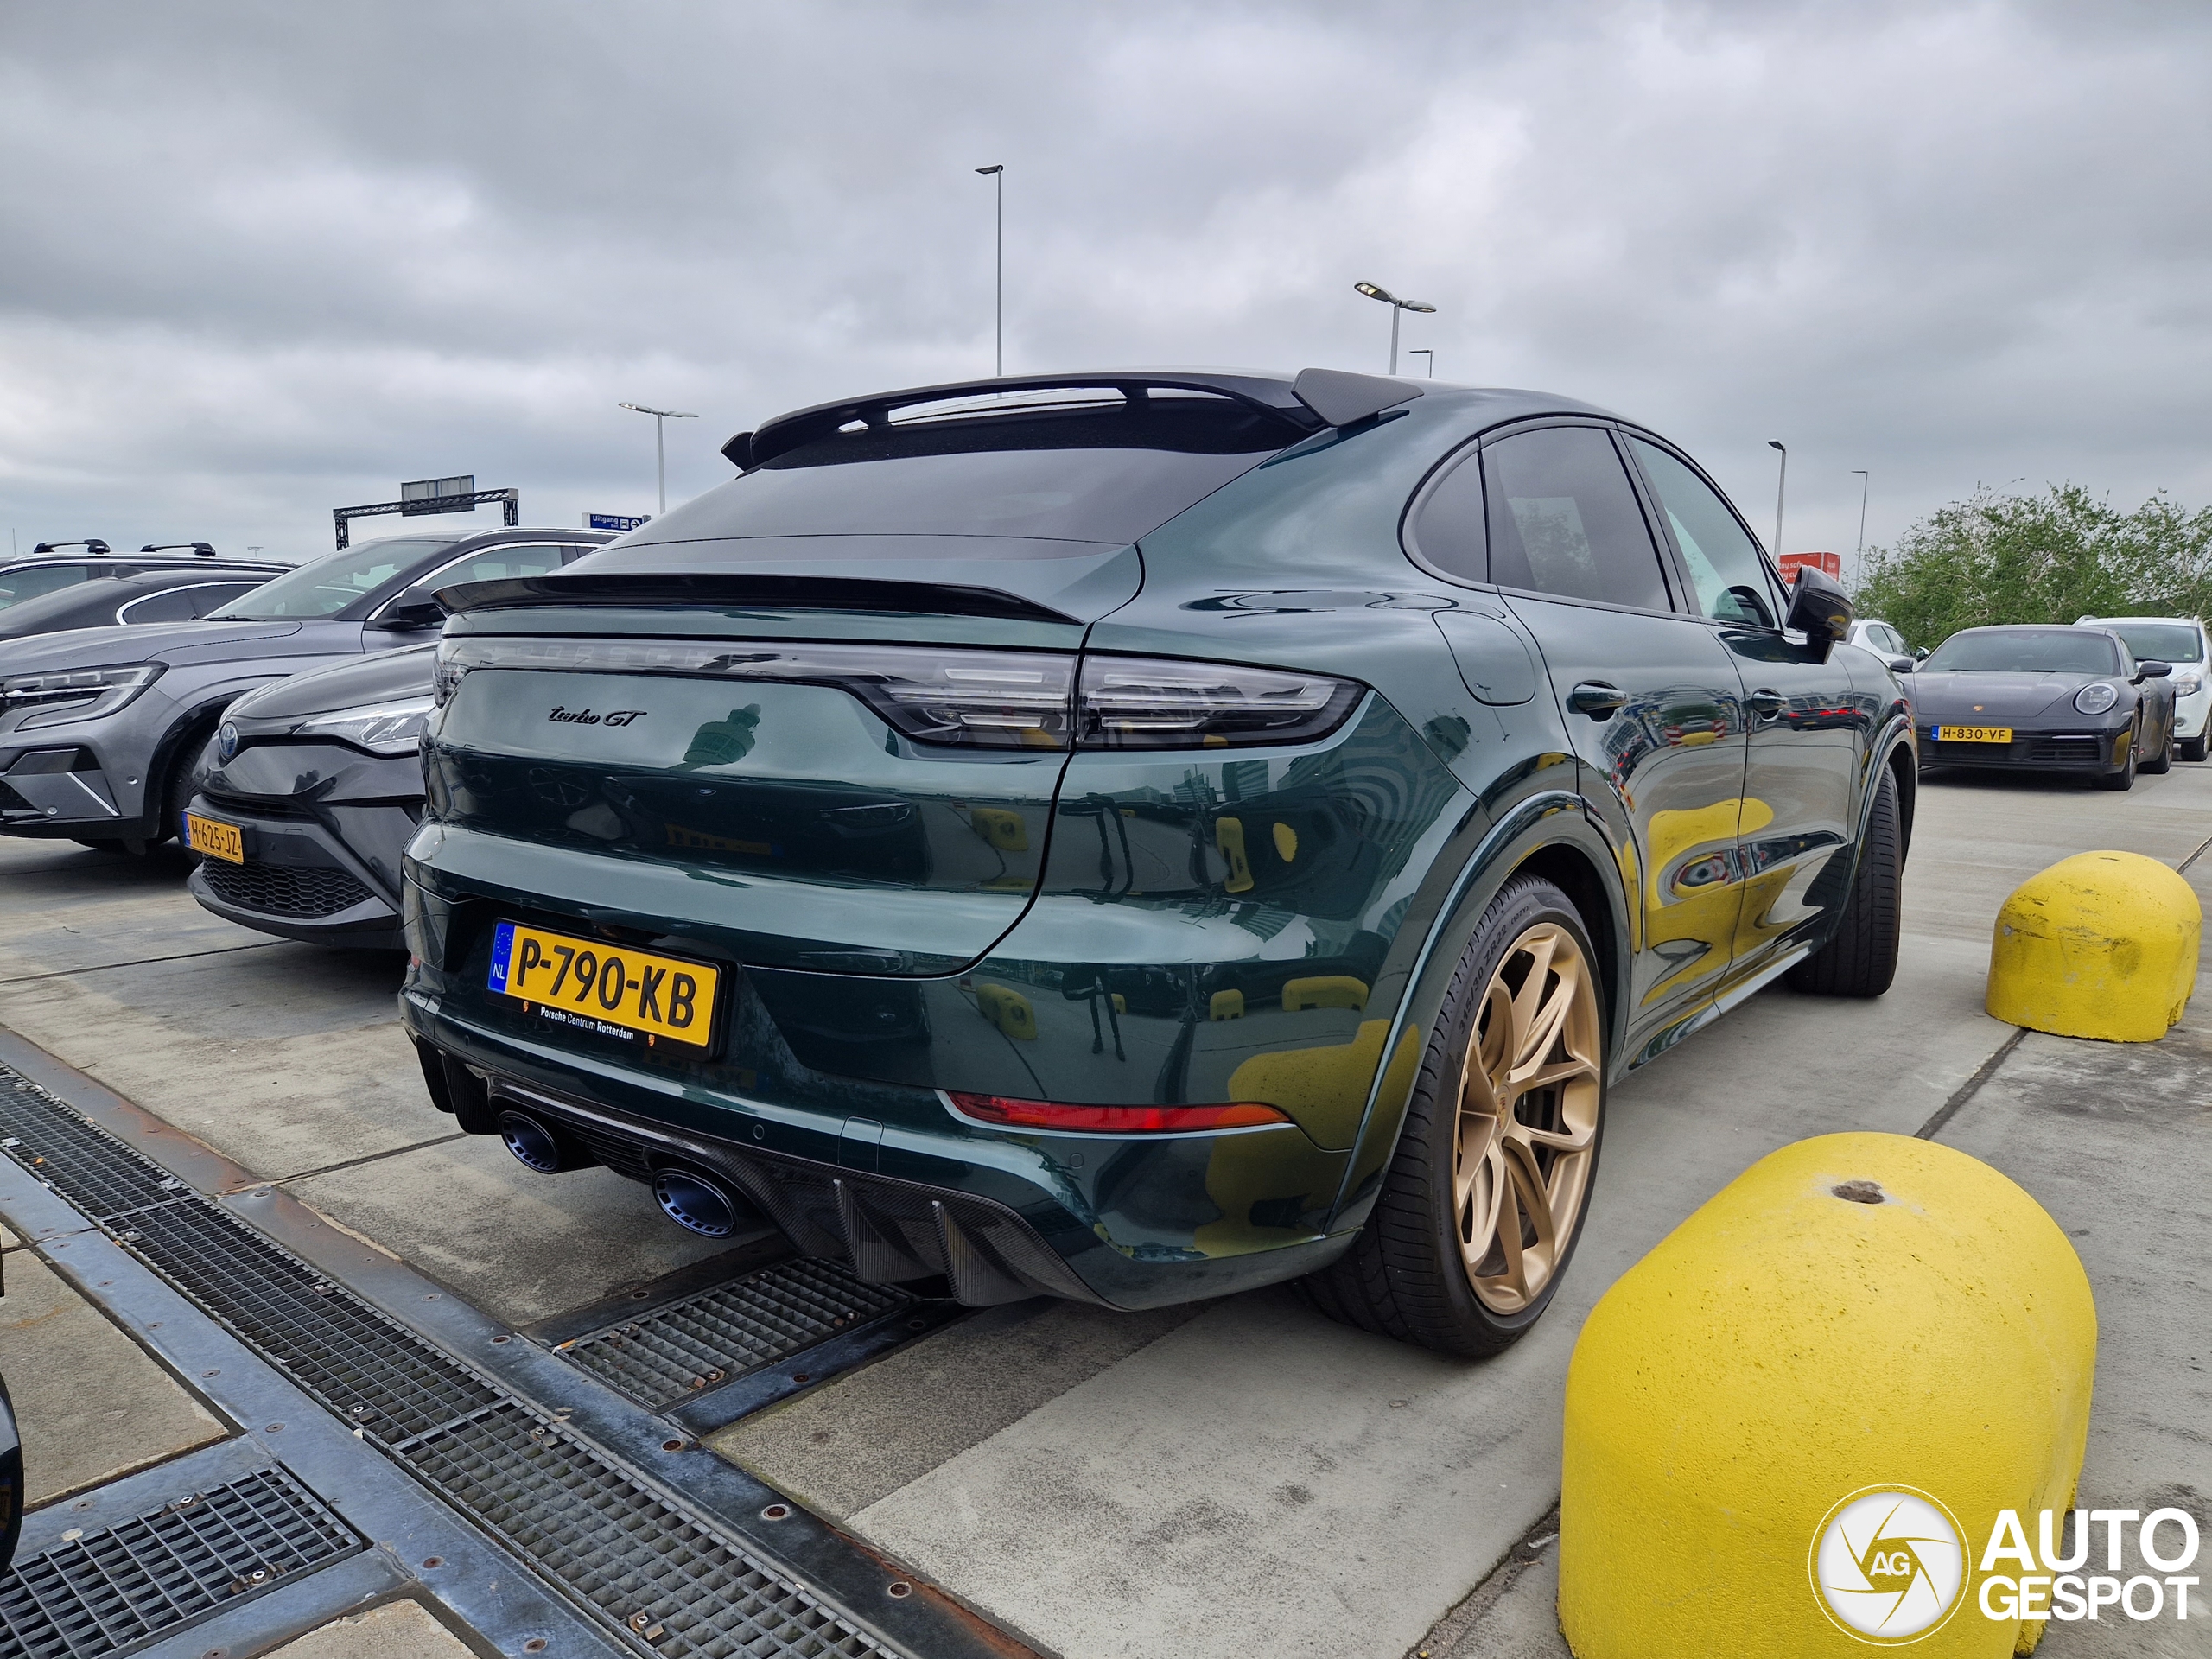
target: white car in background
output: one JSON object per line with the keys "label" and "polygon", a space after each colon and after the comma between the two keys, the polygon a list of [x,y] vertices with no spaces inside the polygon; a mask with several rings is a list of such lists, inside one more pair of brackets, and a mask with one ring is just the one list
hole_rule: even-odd
{"label": "white car in background", "polygon": [[2176,697],[2175,726],[2178,759],[2196,763],[2208,758],[2208,715],[2212,715],[2212,649],[2204,623],[2196,618],[2157,617],[2082,617],[2075,625],[2107,629],[2118,634],[2137,660],[2165,661],[2172,665],[2171,683]]}
{"label": "white car in background", "polygon": [[1900,632],[1890,625],[1878,620],[1859,619],[1853,620],[1845,642],[1860,647],[1899,666],[1900,671],[1910,671],[1914,663],[1915,654]]}

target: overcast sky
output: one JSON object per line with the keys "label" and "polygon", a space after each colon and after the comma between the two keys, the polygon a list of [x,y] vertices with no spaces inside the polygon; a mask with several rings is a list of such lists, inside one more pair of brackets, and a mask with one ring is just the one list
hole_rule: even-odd
{"label": "overcast sky", "polygon": [[2131,507],[2154,489],[2212,504],[2212,5],[2031,4],[1116,3],[16,3],[0,33],[0,518],[18,539],[208,540],[308,556],[331,545],[330,507],[392,498],[400,479],[464,472],[521,490],[525,523],[652,507],[652,424],[623,399],[700,412],[669,428],[672,502],[728,477],[718,444],[782,408],[991,371],[992,185],[971,168],[1004,162],[1008,370],[1173,364],[1385,368],[1388,312],[1351,289],[1365,278],[1439,307],[1405,329],[1448,381],[1544,387],[1619,409],[1683,442],[1769,531],[1777,437],[1791,448],[1788,548],[1854,545],[1862,467],[1872,472],[1871,542],[1982,483],[2076,481]]}

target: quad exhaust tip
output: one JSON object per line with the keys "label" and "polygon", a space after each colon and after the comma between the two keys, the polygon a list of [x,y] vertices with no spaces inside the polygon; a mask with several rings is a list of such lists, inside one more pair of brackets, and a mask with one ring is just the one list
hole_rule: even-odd
{"label": "quad exhaust tip", "polygon": [[566,1135],[537,1118],[522,1111],[509,1109],[499,1115],[499,1133],[505,1146],[520,1162],[537,1173],[549,1174],[588,1166],[596,1161]]}
{"label": "quad exhaust tip", "polygon": [[710,1238],[727,1238],[736,1230],[741,1217],[750,1210],[720,1182],[695,1170],[665,1167],[655,1173],[652,1185],[654,1198],[665,1214],[687,1230]]}

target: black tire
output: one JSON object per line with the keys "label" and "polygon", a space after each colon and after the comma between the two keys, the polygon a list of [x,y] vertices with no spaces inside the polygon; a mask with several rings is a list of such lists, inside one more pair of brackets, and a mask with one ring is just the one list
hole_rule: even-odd
{"label": "black tire", "polygon": [[[1602,988],[1595,982],[1596,960],[1580,913],[1560,889],[1540,879],[1524,876],[1509,883],[1485,910],[1448,986],[1376,1206],[1349,1251],[1299,1282],[1298,1290],[1318,1312],[1346,1325],[1449,1355],[1478,1357],[1498,1354],[1540,1320],[1567,1269],[1591,1204],[1604,1125],[1607,1031]],[[1564,1229],[1548,1275],[1517,1312],[1500,1313],[1477,1295],[1462,1249],[1454,1177],[1459,1136],[1461,1075],[1494,979],[1532,930],[1549,927],[1568,935],[1580,953],[1597,1011],[1586,1042],[1594,1051],[1595,1093],[1582,1096],[1592,1119],[1573,1216]]]}
{"label": "black tire", "polygon": [[1853,881],[1834,933],[1825,946],[1789,972],[1786,983],[1802,994],[1872,998],[1885,994],[1893,982],[1900,944],[1902,849],[1897,786],[1893,772],[1883,766]]}
{"label": "black tire", "polygon": [[2174,768],[2174,724],[2171,718],[2165,721],[2165,741],[2159,743],[2159,758],[2155,761],[2144,761],[2144,770],[2155,777],[2162,772],[2172,772]]}
{"label": "black tire", "polygon": [[2131,744],[2124,767],[2113,772],[2097,775],[2094,780],[2095,788],[2110,791],[2123,792],[2131,790],[2136,779],[2138,765],[2134,745]]}
{"label": "black tire", "polygon": [[2178,758],[2184,762],[2201,763],[2208,759],[2208,734],[2202,734],[2194,738],[2179,741],[2177,747]]}

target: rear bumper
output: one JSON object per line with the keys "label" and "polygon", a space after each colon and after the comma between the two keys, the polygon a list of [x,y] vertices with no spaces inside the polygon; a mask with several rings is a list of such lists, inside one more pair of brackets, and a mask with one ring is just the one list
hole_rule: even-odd
{"label": "rear bumper", "polygon": [[[809,1109],[648,1076],[452,1019],[421,963],[410,966],[402,1020],[418,1043],[453,1058],[492,1091],[493,1103],[559,1119],[613,1173],[643,1181],[670,1165],[700,1166],[734,1184],[805,1253],[848,1262],[863,1281],[892,1284],[944,1274],[958,1299],[979,1306],[1046,1294],[1128,1310],[1201,1300],[1296,1277],[1331,1261],[1350,1241],[1307,1230],[1221,1228],[1222,1202],[1308,1178],[1314,1148],[1294,1125],[1205,1134],[1128,1136],[1000,1132],[958,1118],[934,1095],[823,1077]],[[730,1067],[733,1085],[758,1075]]]}

